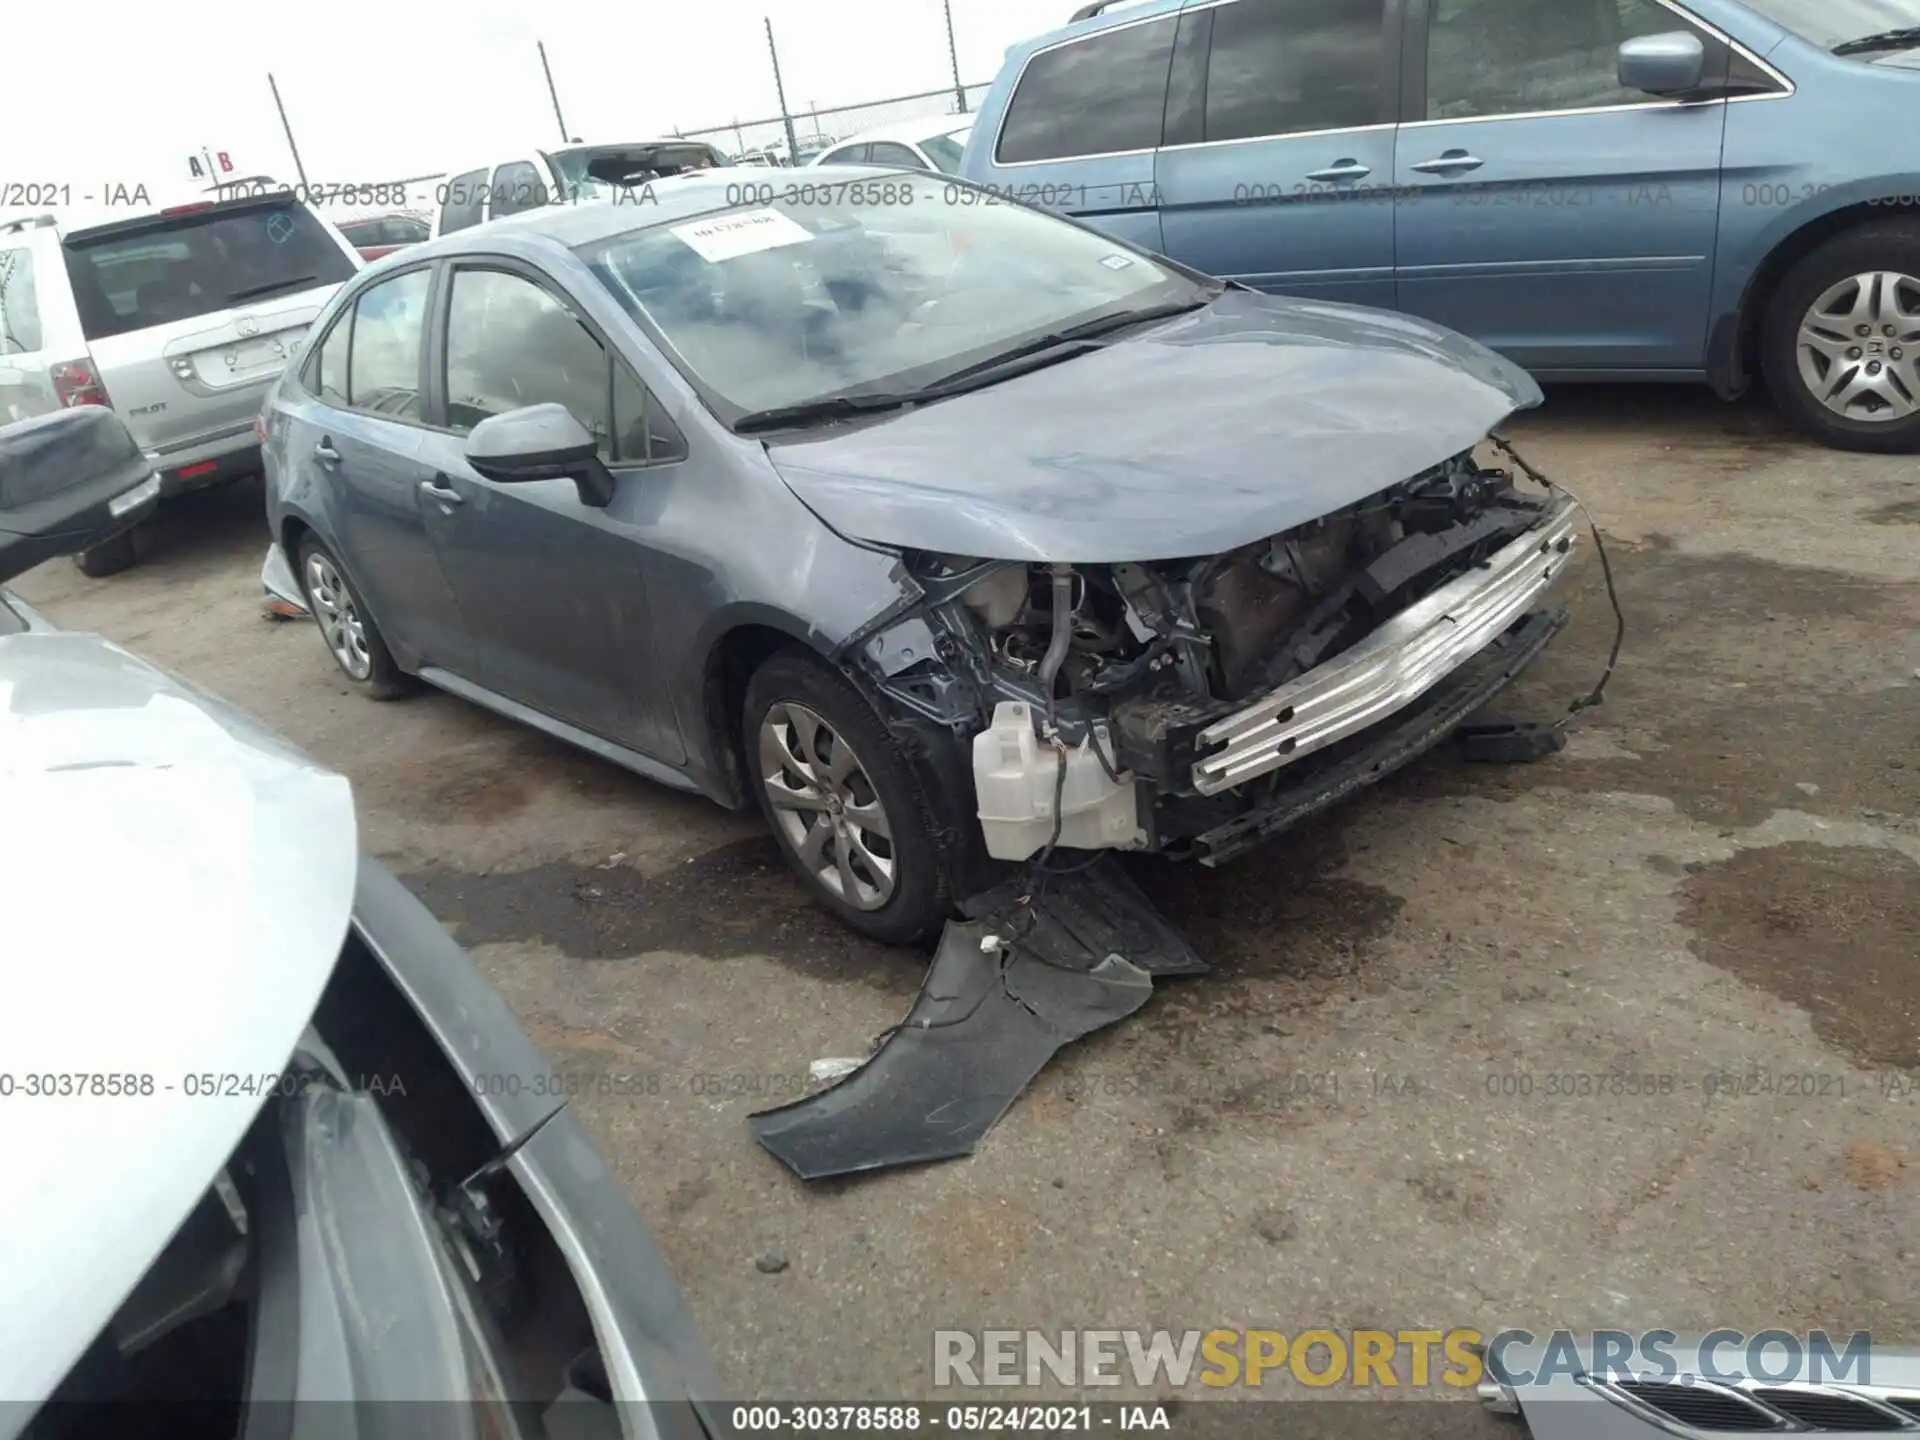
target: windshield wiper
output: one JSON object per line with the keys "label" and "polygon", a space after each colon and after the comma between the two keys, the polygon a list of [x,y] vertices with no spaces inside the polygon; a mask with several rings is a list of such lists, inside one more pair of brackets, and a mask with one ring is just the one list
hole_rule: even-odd
{"label": "windshield wiper", "polygon": [[733,422],[732,429],[741,434],[805,424],[817,420],[848,418],[895,409],[915,403],[920,395],[877,393],[873,394],[832,395],[797,403],[748,412]]}
{"label": "windshield wiper", "polygon": [[303,275],[265,283],[235,291],[227,297],[229,303],[235,303],[279,290],[316,282],[319,278],[315,275]]}
{"label": "windshield wiper", "polygon": [[1061,347],[1098,338],[1133,326],[1190,312],[1211,303],[1213,295],[1203,299],[1172,302],[1101,316],[1036,338],[945,375],[918,392],[922,398],[936,398],[956,391],[955,384],[990,374],[1011,363]]}
{"label": "windshield wiper", "polygon": [[1838,56],[1847,56],[1892,51],[1920,46],[1920,26],[1910,26],[1875,33],[1842,43],[1832,47],[1832,53]]}

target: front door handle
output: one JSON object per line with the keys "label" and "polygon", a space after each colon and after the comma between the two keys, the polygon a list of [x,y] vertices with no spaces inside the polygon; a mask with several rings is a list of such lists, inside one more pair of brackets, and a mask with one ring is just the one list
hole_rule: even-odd
{"label": "front door handle", "polygon": [[1341,160],[1331,167],[1308,173],[1305,178],[1317,182],[1333,182],[1363,179],[1372,173],[1371,167],[1353,160]]}
{"label": "front door handle", "polygon": [[1421,173],[1446,175],[1479,169],[1485,162],[1463,150],[1448,150],[1439,157],[1411,165],[1411,169]]}
{"label": "front door handle", "polygon": [[452,506],[463,504],[465,497],[445,484],[446,478],[444,474],[437,474],[433,479],[420,482],[419,489],[422,494],[444,505]]}
{"label": "front door handle", "polygon": [[339,452],[333,447],[329,438],[323,438],[314,448],[313,453],[315,458],[323,465],[330,468],[339,464],[343,458]]}

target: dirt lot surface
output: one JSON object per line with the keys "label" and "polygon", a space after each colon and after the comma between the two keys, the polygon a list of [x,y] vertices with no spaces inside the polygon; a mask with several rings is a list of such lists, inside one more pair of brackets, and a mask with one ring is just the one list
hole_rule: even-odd
{"label": "dirt lot surface", "polygon": [[[266,538],[257,493],[243,488],[177,506],[143,569],[94,583],[62,561],[16,586],[62,626],[101,631],[249,709],[354,781],[366,844],[400,871],[472,952],[558,1068],[662,1079],[650,1098],[584,1096],[577,1105],[659,1237],[734,1394],[790,1398],[930,1396],[933,1328],[1547,1326],[1869,1328],[1882,1340],[1920,1344],[1920,599],[1920,469],[1914,460],[1837,455],[1797,443],[1759,403],[1730,408],[1691,390],[1561,390],[1513,431],[1529,458],[1584,497],[1606,531],[1630,628],[1618,676],[1563,755],[1523,768],[1430,758],[1317,824],[1221,872],[1135,868],[1217,971],[1161,985],[1144,1012],[1062,1053],[970,1160],[844,1184],[804,1187],[749,1139],[747,1113],[803,1089],[812,1059],[856,1055],[907,1007],[925,957],[856,941],[803,902],[756,820],[670,793],[438,693],[380,706],[350,695],[311,627],[263,620],[257,578]],[[1551,717],[1594,681],[1611,631],[1591,545],[1570,586],[1577,619],[1503,709]]]}

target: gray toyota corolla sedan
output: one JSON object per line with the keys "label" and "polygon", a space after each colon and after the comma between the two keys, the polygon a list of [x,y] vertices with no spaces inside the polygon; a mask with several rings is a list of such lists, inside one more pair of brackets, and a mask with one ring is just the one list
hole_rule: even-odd
{"label": "gray toyota corolla sedan", "polygon": [[410,249],[363,272],[332,301],[263,412],[273,588],[310,611],[343,673],[377,699],[422,679],[664,783],[764,811],[797,873],[851,926],[888,940],[923,938],[1005,863],[1077,850],[1149,850],[1216,864],[1389,771],[1448,735],[1551,639],[1567,616],[1544,602],[1574,543],[1573,502],[1477,449],[1503,419],[1541,398],[1526,374],[1462,336],[1392,313],[1269,296],[1204,277],[1071,223],[946,177],[825,167],[790,182],[745,169],[674,178],[604,204],[547,208]]}

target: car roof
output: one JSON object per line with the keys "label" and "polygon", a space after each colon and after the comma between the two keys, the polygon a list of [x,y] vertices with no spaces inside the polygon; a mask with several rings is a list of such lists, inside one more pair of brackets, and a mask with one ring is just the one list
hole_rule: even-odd
{"label": "car roof", "polygon": [[[757,167],[727,167],[684,173],[633,187],[639,198],[538,206],[520,214],[461,229],[408,249],[409,264],[443,255],[494,251],[502,239],[544,239],[572,249],[636,230],[682,221],[749,203],[754,195],[766,193],[764,173]],[[870,166],[819,166],[824,180],[838,175],[848,181],[870,181],[879,171]],[[751,186],[743,199],[742,184]]]}
{"label": "car roof", "polygon": [[479,170],[491,170],[502,164],[529,159],[537,154],[548,156],[582,150],[609,149],[661,145],[700,145],[721,154],[725,153],[704,137],[665,135],[568,141],[562,144],[542,143],[508,151],[497,149],[487,159],[450,168],[443,172],[443,179],[469,174]]}
{"label": "car roof", "polygon": [[819,148],[834,149],[850,144],[887,140],[917,143],[924,139],[953,133],[958,130],[971,127],[976,117],[970,114],[951,114],[942,116],[892,122],[871,127]]}

